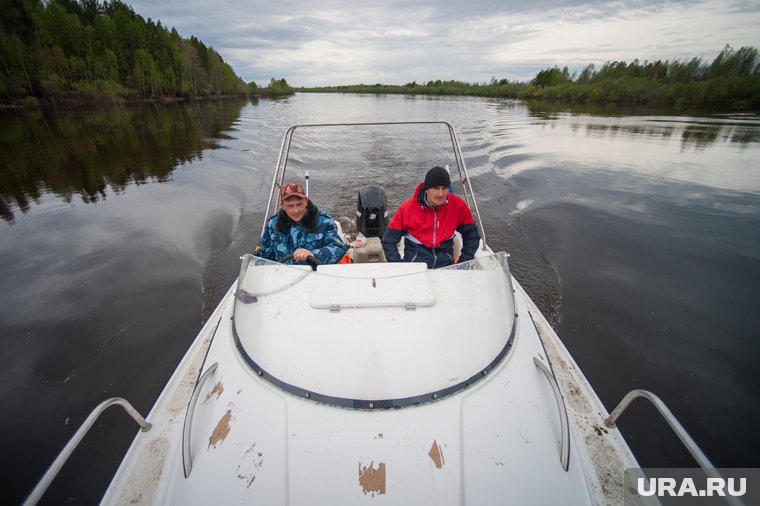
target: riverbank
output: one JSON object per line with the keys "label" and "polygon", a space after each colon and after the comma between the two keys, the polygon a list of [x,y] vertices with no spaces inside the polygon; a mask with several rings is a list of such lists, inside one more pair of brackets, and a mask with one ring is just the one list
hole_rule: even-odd
{"label": "riverbank", "polygon": [[470,96],[533,100],[567,104],[612,104],[617,106],[654,107],[681,112],[700,110],[727,112],[760,111],[760,53],[754,47],[743,47],[737,50],[727,45],[711,64],[703,63],[701,59],[643,62],[636,60],[630,63],[622,61],[606,62],[599,70],[591,63],[579,75],[571,74],[566,66],[562,70],[557,66],[542,70],[528,83],[492,78],[489,83],[471,83],[454,80],[443,81],[439,80],[419,84],[415,81],[402,85],[364,84],[307,88],[298,88],[302,92],[318,92]]}
{"label": "riverbank", "polygon": [[607,80],[592,84],[580,83],[568,83],[546,86],[538,86],[528,83],[496,82],[488,84],[453,82],[432,82],[422,85],[413,82],[402,85],[354,85],[307,88],[297,88],[298,92],[315,93],[402,94],[407,95],[464,96],[516,99],[568,105],[597,106],[608,105],[641,108],[656,108],[677,111],[746,112],[760,112],[760,74],[736,78],[716,78],[705,81],[693,81],[686,83],[666,83],[640,78],[629,79],[625,78]]}
{"label": "riverbank", "polygon": [[62,108],[68,109],[87,108],[105,108],[117,106],[148,104],[166,104],[205,101],[211,101],[237,99],[257,100],[261,98],[278,98],[293,95],[295,91],[287,93],[272,93],[262,88],[260,93],[243,95],[237,94],[225,95],[219,94],[213,95],[178,97],[157,97],[129,98],[121,96],[91,96],[87,97],[75,96],[52,99],[39,98],[29,96],[19,100],[0,102],[0,111],[5,110],[41,109]]}

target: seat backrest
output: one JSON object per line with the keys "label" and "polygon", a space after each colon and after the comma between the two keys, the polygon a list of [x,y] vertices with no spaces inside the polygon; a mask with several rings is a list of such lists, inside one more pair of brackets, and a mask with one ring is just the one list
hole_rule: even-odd
{"label": "seat backrest", "polygon": [[368,237],[370,238],[365,238],[360,246],[355,246],[353,252],[353,259],[354,263],[363,263],[386,262],[386,260],[382,246],[379,237]]}

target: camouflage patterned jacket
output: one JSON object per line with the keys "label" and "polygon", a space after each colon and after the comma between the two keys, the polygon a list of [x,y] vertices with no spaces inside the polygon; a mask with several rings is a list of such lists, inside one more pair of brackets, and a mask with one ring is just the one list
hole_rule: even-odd
{"label": "camouflage patterned jacket", "polygon": [[[283,210],[269,218],[265,230],[253,255],[276,261],[292,253],[299,248],[305,248],[313,252],[318,259],[324,264],[334,264],[341,260],[347,250],[347,246],[338,234],[338,230],[330,215],[321,211],[309,200],[306,214],[300,222],[293,222]],[[291,264],[306,264],[306,262],[297,262],[291,259],[284,263]]]}

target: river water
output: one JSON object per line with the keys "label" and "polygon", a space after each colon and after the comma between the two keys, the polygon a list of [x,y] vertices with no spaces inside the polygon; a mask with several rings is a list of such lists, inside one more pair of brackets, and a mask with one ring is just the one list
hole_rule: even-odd
{"label": "river water", "polygon": [[[756,318],[760,311],[760,118],[753,115],[677,116],[610,109],[573,111],[512,101],[476,98],[300,94],[281,100],[207,102],[97,110],[0,113],[0,331],[3,353],[0,464],[9,503],[20,502],[92,408],[107,397],[124,396],[145,415],[207,316],[237,275],[240,254],[253,250],[258,238],[282,135],[290,124],[359,121],[447,120],[456,127],[491,249],[508,251],[514,273],[548,317],[609,410],[632,388],[647,388],[663,398],[717,467],[760,467],[760,377],[756,372],[760,349]],[[136,429],[115,411],[104,415],[51,488],[44,503],[97,503]],[[674,467],[694,465],[653,409],[643,403],[634,405],[619,424],[644,467]],[[314,200],[329,212],[348,215],[358,183],[372,166],[357,168],[349,180],[333,182]],[[428,165],[443,162],[431,154],[409,169],[411,179],[389,178],[377,181],[393,195],[406,195]],[[379,140],[366,146],[376,166],[395,163],[387,140]]]}

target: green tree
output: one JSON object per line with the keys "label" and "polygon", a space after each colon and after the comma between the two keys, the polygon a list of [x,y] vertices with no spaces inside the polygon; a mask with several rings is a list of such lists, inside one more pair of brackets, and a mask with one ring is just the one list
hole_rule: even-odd
{"label": "green tree", "polygon": [[736,51],[731,46],[726,45],[707,70],[707,78],[722,76],[727,77],[742,76],[746,77],[758,73],[759,69],[758,62],[758,50],[752,47],[743,47]]}
{"label": "green tree", "polygon": [[133,71],[138,95],[143,96],[154,96],[158,87],[159,81],[158,69],[154,60],[150,53],[144,49],[139,49],[135,56],[134,71]]}
{"label": "green tree", "polygon": [[541,88],[551,86],[555,86],[568,83],[571,81],[568,69],[566,66],[561,71],[556,65],[553,68],[541,70],[531,82],[532,85]]}
{"label": "green tree", "polygon": [[278,96],[289,95],[294,93],[294,89],[288,85],[287,81],[284,78],[280,79],[271,78],[270,82],[266,89],[266,94],[274,96]]}
{"label": "green tree", "polygon": [[161,23],[143,19],[121,0],[100,2],[96,0],[0,0],[0,99],[15,100],[30,94],[53,99],[69,94],[141,96],[152,97],[162,96],[245,93],[245,85],[220,55],[196,38],[184,39],[173,29],[168,31]]}

